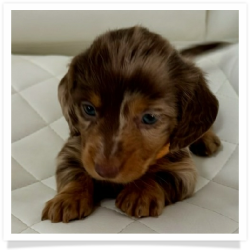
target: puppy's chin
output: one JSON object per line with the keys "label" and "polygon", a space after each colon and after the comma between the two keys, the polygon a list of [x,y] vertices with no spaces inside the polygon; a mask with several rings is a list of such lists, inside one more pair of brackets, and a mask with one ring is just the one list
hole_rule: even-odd
{"label": "puppy's chin", "polygon": [[[107,181],[121,184],[125,184],[133,181],[140,178],[142,175],[146,173],[149,167],[154,161],[154,159],[149,158],[145,160],[140,159],[134,154],[127,159],[123,164],[116,169],[109,170],[114,167],[110,165],[103,166],[96,164],[86,153],[82,153],[82,162],[85,169],[92,178],[103,181]],[[102,168],[106,168],[105,170]],[[106,169],[109,168],[108,170]]]}

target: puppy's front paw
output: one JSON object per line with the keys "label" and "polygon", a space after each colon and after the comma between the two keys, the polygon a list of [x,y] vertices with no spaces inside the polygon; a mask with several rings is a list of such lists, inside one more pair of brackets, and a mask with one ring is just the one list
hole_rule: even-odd
{"label": "puppy's front paw", "polygon": [[72,220],[79,219],[83,218],[87,216],[92,212],[93,208],[93,199],[87,194],[86,196],[84,193],[80,194],[64,193],[59,193],[52,199],[47,202],[44,209],[43,208],[42,216],[42,220],[50,219],[52,223],[53,222],[54,223],[62,221],[62,222],[67,223]]}
{"label": "puppy's front paw", "polygon": [[141,217],[154,216],[158,216],[161,214],[165,204],[164,191],[159,185],[159,184],[152,180],[147,181],[143,182],[139,180],[129,184],[121,191],[116,200],[116,206],[124,212],[130,216]]}

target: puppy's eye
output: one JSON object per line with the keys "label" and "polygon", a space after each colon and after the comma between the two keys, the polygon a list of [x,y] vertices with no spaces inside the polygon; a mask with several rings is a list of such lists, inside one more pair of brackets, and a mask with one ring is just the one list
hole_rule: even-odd
{"label": "puppy's eye", "polygon": [[83,110],[87,115],[92,116],[96,116],[96,111],[94,107],[92,105],[88,104],[83,104],[82,106]]}
{"label": "puppy's eye", "polygon": [[145,114],[144,116],[143,114],[142,121],[144,124],[154,124],[157,120],[155,116],[151,114]]}

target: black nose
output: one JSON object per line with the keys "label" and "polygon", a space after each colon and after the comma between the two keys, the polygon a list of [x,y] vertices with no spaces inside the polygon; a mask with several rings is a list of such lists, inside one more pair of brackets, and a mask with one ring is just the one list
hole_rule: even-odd
{"label": "black nose", "polygon": [[95,166],[95,170],[101,177],[106,178],[115,178],[117,175],[119,171],[119,168],[114,166],[110,166],[103,164],[96,164]]}

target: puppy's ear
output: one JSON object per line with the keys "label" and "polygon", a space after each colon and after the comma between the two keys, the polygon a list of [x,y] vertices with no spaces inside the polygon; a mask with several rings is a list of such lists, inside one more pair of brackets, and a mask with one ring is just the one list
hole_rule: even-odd
{"label": "puppy's ear", "polygon": [[[174,60],[174,67],[172,71],[172,76],[175,82],[174,83],[176,91],[177,105],[178,115],[177,120],[177,124],[170,137],[170,150],[180,149],[186,147],[199,138],[211,127],[217,116],[219,106],[218,101],[208,88],[206,81],[201,70],[193,65],[192,63],[184,61],[183,59],[178,56]],[[178,66],[175,65],[178,60]]]}
{"label": "puppy's ear", "polygon": [[78,127],[78,121],[77,116],[75,112],[75,109],[71,94],[70,93],[71,80],[69,76],[69,71],[62,79],[58,87],[58,97],[62,110],[64,116],[68,123],[70,131],[70,135],[72,136],[76,136],[80,134]]}

